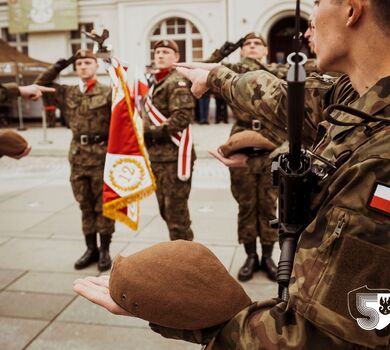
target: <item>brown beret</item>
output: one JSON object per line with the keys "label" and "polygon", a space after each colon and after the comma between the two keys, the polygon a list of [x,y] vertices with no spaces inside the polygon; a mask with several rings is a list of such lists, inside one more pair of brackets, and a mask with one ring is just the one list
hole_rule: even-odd
{"label": "brown beret", "polygon": [[250,32],[252,33],[248,33],[244,38],[243,44],[245,44],[246,41],[250,39],[260,39],[265,47],[267,44],[263,37],[260,33],[254,32]]}
{"label": "brown beret", "polygon": [[228,139],[228,141],[219,148],[220,153],[225,157],[228,157],[235,153],[240,153],[240,149],[241,150],[248,148],[255,148],[269,151],[273,151],[276,147],[276,145],[265,137],[260,133],[256,131],[250,130],[245,130],[234,134]]}
{"label": "brown beret", "polygon": [[202,244],[181,240],[160,243],[127,257],[117,256],[110,277],[109,289],[112,299],[121,307],[133,315],[158,325],[165,327],[186,330],[196,330],[211,327],[225,322],[249,305],[251,301],[239,283],[233,278],[214,254]]}
{"label": "brown beret", "polygon": [[19,134],[12,130],[0,130],[0,156],[7,156],[12,157],[20,155],[25,150],[28,145],[27,141]]}
{"label": "brown beret", "polygon": [[96,56],[93,52],[92,50],[88,49],[81,49],[77,50],[74,56],[76,61],[78,59],[91,58],[97,60]]}
{"label": "brown beret", "polygon": [[162,47],[169,48],[173,50],[177,53],[179,52],[179,48],[176,42],[172,40],[161,40],[156,42],[153,48],[155,50],[160,47]]}

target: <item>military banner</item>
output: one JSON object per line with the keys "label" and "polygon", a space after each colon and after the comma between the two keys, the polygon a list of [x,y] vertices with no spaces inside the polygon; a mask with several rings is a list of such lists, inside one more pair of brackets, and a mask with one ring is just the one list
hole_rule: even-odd
{"label": "military banner", "polygon": [[137,230],[138,226],[139,200],[153,193],[156,187],[155,180],[150,165],[147,153],[144,147],[143,142],[142,120],[132,100],[127,82],[127,73],[118,61],[112,58],[112,62],[107,68],[111,78],[113,93],[111,122],[104,174],[103,205],[103,214],[112,219],[121,221],[132,229]]}
{"label": "military banner", "polygon": [[9,24],[9,29],[11,33],[24,33],[50,31],[77,30],[78,26],[77,0],[8,0]]}

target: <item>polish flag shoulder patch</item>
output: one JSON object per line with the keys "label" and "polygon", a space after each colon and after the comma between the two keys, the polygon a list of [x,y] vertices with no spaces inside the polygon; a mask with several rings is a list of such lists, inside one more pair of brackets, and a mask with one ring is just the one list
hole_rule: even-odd
{"label": "polish flag shoulder patch", "polygon": [[376,183],[374,187],[373,193],[368,204],[369,208],[382,213],[386,215],[390,216],[390,187],[387,185]]}

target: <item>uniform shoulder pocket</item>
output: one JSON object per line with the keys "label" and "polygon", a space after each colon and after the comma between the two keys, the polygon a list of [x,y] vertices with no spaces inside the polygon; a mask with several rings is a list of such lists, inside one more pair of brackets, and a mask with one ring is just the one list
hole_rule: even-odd
{"label": "uniform shoulder pocket", "polygon": [[171,103],[179,108],[187,108],[192,109],[190,108],[195,108],[195,101],[193,96],[188,88],[176,88],[173,92],[173,100]]}

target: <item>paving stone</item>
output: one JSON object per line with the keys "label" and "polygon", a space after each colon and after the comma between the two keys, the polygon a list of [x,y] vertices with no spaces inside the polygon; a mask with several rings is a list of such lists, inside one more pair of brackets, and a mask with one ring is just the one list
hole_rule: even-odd
{"label": "paving stone", "polygon": [[[238,207],[233,199],[224,201],[222,200],[192,200],[192,198],[189,202],[189,207],[191,215],[193,219],[207,220],[209,218],[236,218],[238,211]],[[210,198],[220,198],[219,192],[211,191]]]}
{"label": "paving stone", "polygon": [[[96,274],[97,269],[95,264],[81,271],[75,271],[73,267],[75,261],[82,255],[85,250],[85,245],[79,241],[75,240],[44,240],[24,239],[14,238],[14,239],[0,246],[0,266],[10,269],[17,269],[39,271],[68,272],[73,273],[92,274]],[[112,257],[113,256],[126,247],[126,243],[113,243],[110,248]]]}
{"label": "paving stone", "polygon": [[23,211],[28,210],[32,212],[56,212],[68,206],[74,200],[71,191],[64,191],[63,187],[59,186],[54,186],[46,183],[45,185],[34,188],[28,191],[21,192],[20,195],[14,197],[4,203],[0,203],[0,212],[7,210]]}
{"label": "paving stone", "polygon": [[131,317],[113,315],[102,308],[92,303],[81,297],[77,297],[61,314],[57,319],[60,321],[89,324],[98,325],[123,326],[127,327],[148,328],[149,330],[148,322],[137,318]]}
{"label": "paving stone", "polygon": [[[28,130],[28,138],[34,149],[49,155],[61,148],[56,157],[45,157],[31,156],[18,162],[4,157],[0,171],[0,263],[0,287],[3,278],[3,288],[8,288],[0,294],[0,314],[8,315],[0,319],[0,350],[23,349],[47,324],[47,320],[56,317],[54,322],[26,348],[34,350],[79,350],[120,349],[143,350],[153,349],[185,350],[200,349],[201,346],[165,339],[148,329],[147,322],[134,318],[116,316],[80,297],[76,297],[72,290],[73,280],[79,276],[98,275],[96,264],[84,270],[77,271],[73,269],[74,262],[85,250],[81,228],[81,216],[79,208],[73,197],[69,181],[69,165],[66,154],[71,136],[68,129],[57,128],[50,131],[49,138],[55,140],[57,146],[39,146],[37,141],[42,138],[42,129]],[[227,139],[231,125],[211,125],[207,127],[194,125],[195,143],[200,157],[195,163],[189,204],[196,241],[206,244],[217,256],[235,277],[245,258],[243,247],[237,244],[237,205],[230,192],[230,177],[228,169],[213,159],[204,159],[208,149],[216,148]],[[132,254],[158,242],[170,240],[166,224],[160,217],[156,197],[152,195],[141,202],[140,229],[135,234],[122,224],[117,224],[111,251],[112,256]],[[263,273],[259,271],[251,281],[241,284],[254,301],[276,296],[276,284],[269,281]],[[277,248],[274,254],[278,258]]]}
{"label": "paving stone", "polygon": [[139,350],[199,350],[201,346],[179,341],[166,339],[155,333],[150,330],[124,327],[101,326],[69,323],[54,321],[26,350],[102,350],[113,349],[120,350],[124,349]]}
{"label": "paving stone", "polygon": [[37,320],[18,319],[5,317],[0,317],[0,349],[7,350],[22,350],[48,323],[47,321]]}
{"label": "paving stone", "polygon": [[0,238],[0,245],[6,242],[10,239],[11,239],[11,237],[5,236],[1,237]]}
{"label": "paving stone", "polygon": [[167,241],[169,240],[169,232],[166,224],[160,216],[158,215],[153,218],[151,222],[138,232],[136,236],[141,240],[152,241],[156,242]]}
{"label": "paving stone", "polygon": [[0,290],[4,288],[10,284],[26,272],[23,270],[4,269],[0,269]]}
{"label": "paving stone", "polygon": [[58,212],[49,216],[40,222],[30,226],[26,232],[28,233],[41,232],[50,233],[53,237],[57,238],[61,238],[64,236],[82,238],[83,236],[81,228],[81,212],[79,212],[75,215],[67,214],[63,214],[62,212]]}
{"label": "paving stone", "polygon": [[10,285],[7,289],[7,291],[17,291],[54,294],[61,294],[74,295],[73,288],[73,281],[78,278],[80,278],[80,274],[70,273],[48,272],[29,272],[15,282]]}
{"label": "paving stone", "polygon": [[27,318],[46,320],[51,320],[72,300],[73,296],[67,296],[31,293],[19,292],[10,292],[4,291],[0,293],[0,315],[5,316]]}
{"label": "paving stone", "polygon": [[0,220],[1,224],[0,233],[9,231],[10,232],[19,232],[24,231],[41,222],[47,219],[52,216],[52,212],[39,212],[25,211],[27,210],[13,211],[8,210],[6,211],[0,211]]}
{"label": "paving stone", "polygon": [[194,220],[192,226],[195,236],[195,240],[203,243],[214,244],[222,244],[237,245],[237,234],[236,232],[237,228],[236,219],[227,217],[228,218],[208,218],[204,220]]}
{"label": "paving stone", "polygon": [[219,246],[214,246],[208,245],[207,247],[211,250],[224,265],[228,271],[233,262],[234,253],[236,248],[231,246],[227,247]]}

